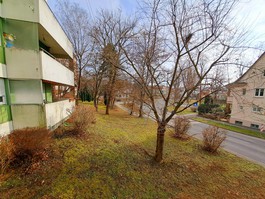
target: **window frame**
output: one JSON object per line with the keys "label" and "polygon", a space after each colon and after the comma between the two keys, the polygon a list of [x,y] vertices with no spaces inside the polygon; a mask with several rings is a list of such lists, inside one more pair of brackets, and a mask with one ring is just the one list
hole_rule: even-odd
{"label": "window frame", "polygon": [[242,95],[246,95],[246,88],[243,88],[242,91]]}
{"label": "window frame", "polygon": [[250,128],[255,129],[259,129],[259,125],[257,124],[252,124],[251,123]]}
{"label": "window frame", "polygon": [[254,96],[257,97],[264,97],[264,88],[257,88],[256,87]]}

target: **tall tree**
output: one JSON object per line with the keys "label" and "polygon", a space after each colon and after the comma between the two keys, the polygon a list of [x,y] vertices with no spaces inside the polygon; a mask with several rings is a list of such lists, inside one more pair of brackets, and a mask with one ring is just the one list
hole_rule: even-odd
{"label": "tall tree", "polygon": [[[141,43],[144,48],[139,48],[139,57],[135,56],[135,42],[131,39],[131,46],[122,47],[125,56],[127,60],[127,68],[122,69],[133,78],[142,88],[149,99],[146,104],[153,112],[154,117],[157,123],[157,139],[155,155],[155,161],[160,162],[163,158],[164,137],[166,130],[166,126],[176,113],[183,111],[191,105],[186,105],[187,100],[205,79],[210,72],[217,67],[223,67],[229,60],[233,51],[242,40],[236,29],[233,29],[232,22],[230,14],[236,4],[234,0],[154,0],[146,1],[143,5],[145,16],[144,15],[143,27],[137,37],[142,38],[145,36]],[[139,59],[140,55],[149,78],[143,77],[142,68],[138,66]],[[178,89],[175,100],[171,100],[174,93],[174,89]],[[173,106],[173,111],[168,111],[168,106]]]}
{"label": "tall tree", "polygon": [[119,57],[113,45],[109,43],[103,48],[102,55],[102,67],[105,68],[106,72],[106,76],[108,79],[106,87],[105,85],[106,91],[105,89],[106,95],[106,114],[109,114],[109,110],[111,102],[113,99],[114,88],[117,76],[117,72],[119,65]]}
{"label": "tall tree", "polygon": [[74,56],[76,60],[78,68],[77,83],[77,96],[80,90],[81,82],[81,77],[84,70],[89,64],[91,57],[91,52],[94,48],[94,44],[89,36],[90,34],[91,25],[89,19],[87,11],[81,8],[79,4],[73,3],[67,0],[62,0],[64,1],[59,1],[58,17],[62,25],[62,26],[71,42],[73,46],[74,52]]}
{"label": "tall tree", "polygon": [[118,71],[119,66],[122,66],[123,61],[122,56],[121,46],[126,47],[129,38],[133,36],[133,30],[136,25],[136,20],[131,20],[130,18],[122,16],[122,13],[119,11],[115,12],[114,10],[113,12],[101,10],[98,14],[96,18],[93,26],[91,36],[98,49],[100,49],[101,59],[105,68],[107,66],[106,70],[108,79],[108,85],[106,88],[106,95],[105,95],[108,99],[106,100],[107,104],[106,109],[106,114],[109,114],[109,107],[110,103],[113,98],[114,94],[114,88],[115,82],[117,78]]}

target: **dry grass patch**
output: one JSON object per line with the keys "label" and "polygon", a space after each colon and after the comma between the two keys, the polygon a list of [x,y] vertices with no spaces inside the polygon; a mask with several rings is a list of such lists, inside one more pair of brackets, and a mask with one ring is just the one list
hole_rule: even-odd
{"label": "dry grass patch", "polygon": [[52,158],[44,162],[40,169],[26,176],[22,175],[17,169],[13,171],[11,176],[0,181],[0,192],[2,198],[194,198],[198,199],[203,198],[265,198],[265,169],[259,166],[220,150],[218,155],[205,152],[197,146],[201,144],[198,140],[191,139],[187,142],[176,139],[167,134],[165,140],[164,162],[160,164],[155,163],[150,155],[154,155],[156,140],[156,123],[144,118],[133,117],[122,111],[118,110],[111,111],[110,115],[105,115],[103,110],[96,114],[97,123],[92,125],[88,139],[76,139],[72,137],[65,137],[61,139],[54,139],[52,143]]}

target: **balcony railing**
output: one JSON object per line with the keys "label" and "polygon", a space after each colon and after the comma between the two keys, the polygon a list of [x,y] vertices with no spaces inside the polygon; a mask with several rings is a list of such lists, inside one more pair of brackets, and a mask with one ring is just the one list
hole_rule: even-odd
{"label": "balcony railing", "polygon": [[61,122],[67,118],[75,105],[75,103],[74,101],[64,100],[65,101],[61,101],[53,103],[45,104],[46,122],[47,127],[50,128],[51,128]]}
{"label": "balcony railing", "polygon": [[42,75],[42,79],[48,81],[57,83],[65,85],[74,86],[74,73],[70,70],[54,59],[41,50],[40,52],[41,61]]}

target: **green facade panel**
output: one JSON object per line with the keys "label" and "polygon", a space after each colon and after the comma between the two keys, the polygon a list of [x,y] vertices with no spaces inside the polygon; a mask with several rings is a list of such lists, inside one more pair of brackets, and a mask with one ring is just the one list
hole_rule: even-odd
{"label": "green facade panel", "polygon": [[0,18],[0,35],[1,33],[0,38],[0,63],[5,64],[5,60],[4,47],[3,33],[2,18]]}
{"label": "green facade panel", "polygon": [[0,124],[7,122],[12,120],[11,114],[11,110],[9,105],[0,105]]}
{"label": "green facade panel", "polygon": [[48,103],[52,103],[53,102],[52,97],[52,85],[51,84],[43,83],[43,90],[45,98],[45,101]]}

